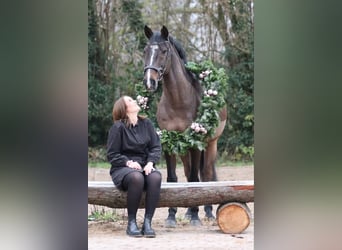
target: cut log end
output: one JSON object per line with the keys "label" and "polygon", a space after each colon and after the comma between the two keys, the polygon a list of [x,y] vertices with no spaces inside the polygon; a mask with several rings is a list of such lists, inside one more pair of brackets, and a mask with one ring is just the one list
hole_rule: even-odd
{"label": "cut log end", "polygon": [[218,225],[222,232],[229,234],[237,234],[242,232],[249,226],[250,222],[250,218],[251,216],[250,211],[248,207],[245,203],[229,202],[230,203],[223,204],[218,207],[217,210],[216,216]]}

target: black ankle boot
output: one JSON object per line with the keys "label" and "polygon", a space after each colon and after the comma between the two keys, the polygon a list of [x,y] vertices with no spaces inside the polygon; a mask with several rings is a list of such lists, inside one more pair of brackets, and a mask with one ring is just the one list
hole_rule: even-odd
{"label": "black ankle boot", "polygon": [[156,236],[155,231],[152,229],[151,224],[152,216],[145,216],[144,223],[143,222],[142,232],[145,237],[152,238]]}
{"label": "black ankle boot", "polygon": [[136,223],[136,219],[134,218],[130,218],[128,221],[127,229],[126,231],[127,235],[134,237],[142,237],[142,233],[141,232],[138,228],[137,224]]}

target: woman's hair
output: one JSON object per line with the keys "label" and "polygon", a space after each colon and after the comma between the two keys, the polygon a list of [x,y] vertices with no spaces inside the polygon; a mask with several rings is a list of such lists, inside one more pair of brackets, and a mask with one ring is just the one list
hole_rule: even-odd
{"label": "woman's hair", "polygon": [[120,120],[126,120],[128,119],[127,114],[127,108],[125,103],[124,96],[123,96],[119,98],[114,104],[112,113],[113,119],[114,122]]}
{"label": "woman's hair", "polygon": [[[126,97],[127,96],[123,96],[119,98],[114,104],[112,113],[113,119],[114,122],[118,121],[122,121],[127,125],[129,125],[129,120],[127,114],[127,108],[124,97]],[[138,115],[138,117],[143,119],[146,117],[144,116]]]}

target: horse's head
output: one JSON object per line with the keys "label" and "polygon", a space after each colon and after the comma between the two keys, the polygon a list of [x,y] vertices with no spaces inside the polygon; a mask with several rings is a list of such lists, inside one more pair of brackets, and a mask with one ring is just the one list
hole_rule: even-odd
{"label": "horse's head", "polygon": [[169,33],[166,27],[164,25],[160,32],[153,32],[146,24],[144,29],[146,37],[150,40],[144,50],[144,77],[143,82],[146,88],[151,91],[156,91],[158,87],[158,82],[161,81],[166,70],[170,63],[170,54],[171,46],[169,40]]}

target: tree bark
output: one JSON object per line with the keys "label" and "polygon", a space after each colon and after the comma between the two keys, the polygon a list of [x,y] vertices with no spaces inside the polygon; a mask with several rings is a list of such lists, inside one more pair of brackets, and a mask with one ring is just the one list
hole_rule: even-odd
{"label": "tree bark", "polygon": [[[254,181],[219,181],[217,182],[187,182],[171,183],[163,182],[161,186],[161,192],[158,207],[189,207],[210,204],[224,204],[228,202],[238,202],[245,203],[254,201]],[[126,200],[127,196],[127,193],[116,188],[112,182],[88,182],[88,204],[100,205],[115,208],[126,208],[127,206]],[[140,208],[145,207],[145,193],[144,193],[140,204]]]}

